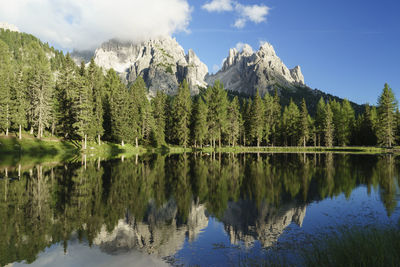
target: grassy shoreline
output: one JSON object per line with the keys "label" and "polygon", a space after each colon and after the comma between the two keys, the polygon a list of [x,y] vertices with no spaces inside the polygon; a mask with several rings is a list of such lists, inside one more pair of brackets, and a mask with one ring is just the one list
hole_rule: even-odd
{"label": "grassy shoreline", "polygon": [[88,143],[86,151],[82,149],[79,142],[64,141],[56,138],[44,138],[41,140],[28,136],[24,136],[21,140],[12,136],[10,137],[0,136],[0,161],[9,163],[26,159],[29,160],[45,161],[49,160],[56,161],[60,161],[79,156],[83,154],[89,158],[101,158],[105,159],[119,157],[123,156],[128,157],[139,154],[148,153],[160,153],[173,154],[197,152],[210,153],[216,152],[225,153],[324,153],[328,152],[337,153],[348,153],[365,154],[400,153],[400,147],[391,148],[371,147],[245,147],[241,146],[231,147],[216,147],[215,149],[211,147],[196,148],[188,147],[186,148],[178,146],[163,146],[158,148],[149,146],[142,146],[136,147],[130,144],[123,145],[105,142],[100,145],[93,143]]}

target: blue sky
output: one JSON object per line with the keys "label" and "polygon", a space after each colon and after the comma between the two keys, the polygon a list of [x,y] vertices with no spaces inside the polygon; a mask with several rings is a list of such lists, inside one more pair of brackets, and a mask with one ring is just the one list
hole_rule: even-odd
{"label": "blue sky", "polygon": [[334,1],[306,0],[302,1],[294,0],[238,1],[249,6],[255,4],[268,6],[270,8],[265,22],[255,23],[248,21],[243,28],[238,29],[233,26],[238,15],[235,11],[218,12],[209,12],[201,7],[209,1],[192,0],[188,2],[193,8],[189,27],[190,33],[179,33],[174,35],[178,41],[185,49],[193,48],[202,61],[206,63],[212,73],[214,65],[220,65],[223,58],[227,56],[229,48],[234,47],[238,42],[249,43],[254,49],[258,49],[260,41],[268,41],[273,45],[278,55],[289,68],[300,65],[308,86],[360,103],[368,102],[375,104],[385,82],[389,83],[398,98],[400,98],[400,30],[400,2],[391,0],[374,1],[364,0],[338,0]]}
{"label": "blue sky", "polygon": [[373,1],[369,0],[339,0],[333,1],[311,0],[145,0],[3,0],[0,3],[0,21],[15,24],[22,31],[33,34],[42,40],[66,51],[74,49],[93,49],[110,38],[116,38],[137,41],[162,35],[174,35],[186,51],[191,47],[203,62],[208,65],[210,72],[227,56],[229,48],[235,47],[237,43],[247,43],[257,50],[261,41],[268,41],[273,45],[278,55],[289,68],[300,65],[308,86],[357,102],[375,104],[385,82],[389,83],[396,95],[400,99],[400,6],[400,1],[392,0]]}

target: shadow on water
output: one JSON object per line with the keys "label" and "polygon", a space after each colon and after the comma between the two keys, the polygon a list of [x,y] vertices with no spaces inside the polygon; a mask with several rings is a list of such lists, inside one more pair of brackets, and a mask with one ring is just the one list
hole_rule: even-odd
{"label": "shadow on water", "polygon": [[[135,249],[162,258],[171,257],[181,250],[185,240],[194,241],[213,219],[220,222],[232,245],[250,247],[257,241],[263,249],[272,247],[286,228],[292,224],[302,225],[308,204],[342,195],[348,199],[353,191],[360,186],[366,187],[368,192],[379,190],[380,199],[389,217],[397,208],[399,197],[398,186],[399,182],[400,158],[390,155],[286,154],[224,154],[190,153],[173,155],[149,154],[123,159],[116,159],[105,161],[97,160],[49,165],[40,164],[40,160],[30,163],[25,167],[10,169],[0,167],[0,236],[0,265],[21,261],[33,262],[41,251],[53,244],[62,243],[66,252],[69,240],[77,240],[99,247],[101,251],[110,254],[117,254]],[[116,145],[113,153],[121,153]],[[16,160],[13,166],[19,166]]]}

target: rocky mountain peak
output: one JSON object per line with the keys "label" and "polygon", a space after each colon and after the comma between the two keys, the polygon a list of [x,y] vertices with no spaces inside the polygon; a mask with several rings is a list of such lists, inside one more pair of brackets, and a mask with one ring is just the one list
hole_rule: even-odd
{"label": "rocky mountain peak", "polygon": [[3,29],[12,31],[16,32],[20,32],[17,26],[16,26],[12,24],[10,24],[6,22],[0,22],[0,28],[4,28]]}
{"label": "rocky mountain peak", "polygon": [[184,50],[175,39],[167,36],[157,38],[138,43],[130,42],[123,42],[114,39],[104,43],[95,52],[95,63],[106,69],[112,68],[117,71],[126,82],[133,82],[139,75],[143,77],[149,89],[150,95],[155,95],[157,90],[161,90],[168,94],[176,94],[179,84],[185,79],[188,81],[192,94],[197,94],[200,87],[207,87],[204,78],[208,72],[207,66],[201,62],[193,50],[189,50],[187,56]]}
{"label": "rocky mountain peak", "polygon": [[225,86],[229,90],[247,94],[254,95],[258,88],[262,95],[273,90],[276,86],[292,88],[292,87],[305,85],[304,81],[304,77],[299,66],[289,70],[277,55],[273,47],[270,43],[264,43],[255,53],[249,45],[244,45],[241,53],[234,48],[230,49],[228,56],[224,61],[223,65],[220,71],[213,75],[207,76],[206,80],[209,84],[213,84],[216,80],[220,80]]}

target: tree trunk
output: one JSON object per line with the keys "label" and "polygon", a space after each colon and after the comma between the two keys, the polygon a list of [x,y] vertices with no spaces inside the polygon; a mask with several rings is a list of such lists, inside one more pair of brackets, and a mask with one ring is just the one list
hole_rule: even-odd
{"label": "tree trunk", "polygon": [[7,126],[6,131],[6,136],[8,136],[8,133],[9,131]]}
{"label": "tree trunk", "polygon": [[21,141],[22,137],[22,128],[20,124],[19,126],[19,138]]}
{"label": "tree trunk", "polygon": [[124,147],[124,143],[123,139],[121,143],[122,147]]}
{"label": "tree trunk", "polygon": [[260,138],[258,136],[257,141],[257,147],[259,147],[260,143]]}
{"label": "tree trunk", "polygon": [[138,137],[136,137],[135,140],[136,147],[138,147]]}
{"label": "tree trunk", "polygon": [[98,134],[98,144],[101,145],[101,141],[100,134]]}
{"label": "tree trunk", "polygon": [[87,147],[87,134],[85,134],[84,137],[84,148],[86,151]]}
{"label": "tree trunk", "polygon": [[31,126],[30,130],[30,134],[33,135],[34,131],[33,127]]}

